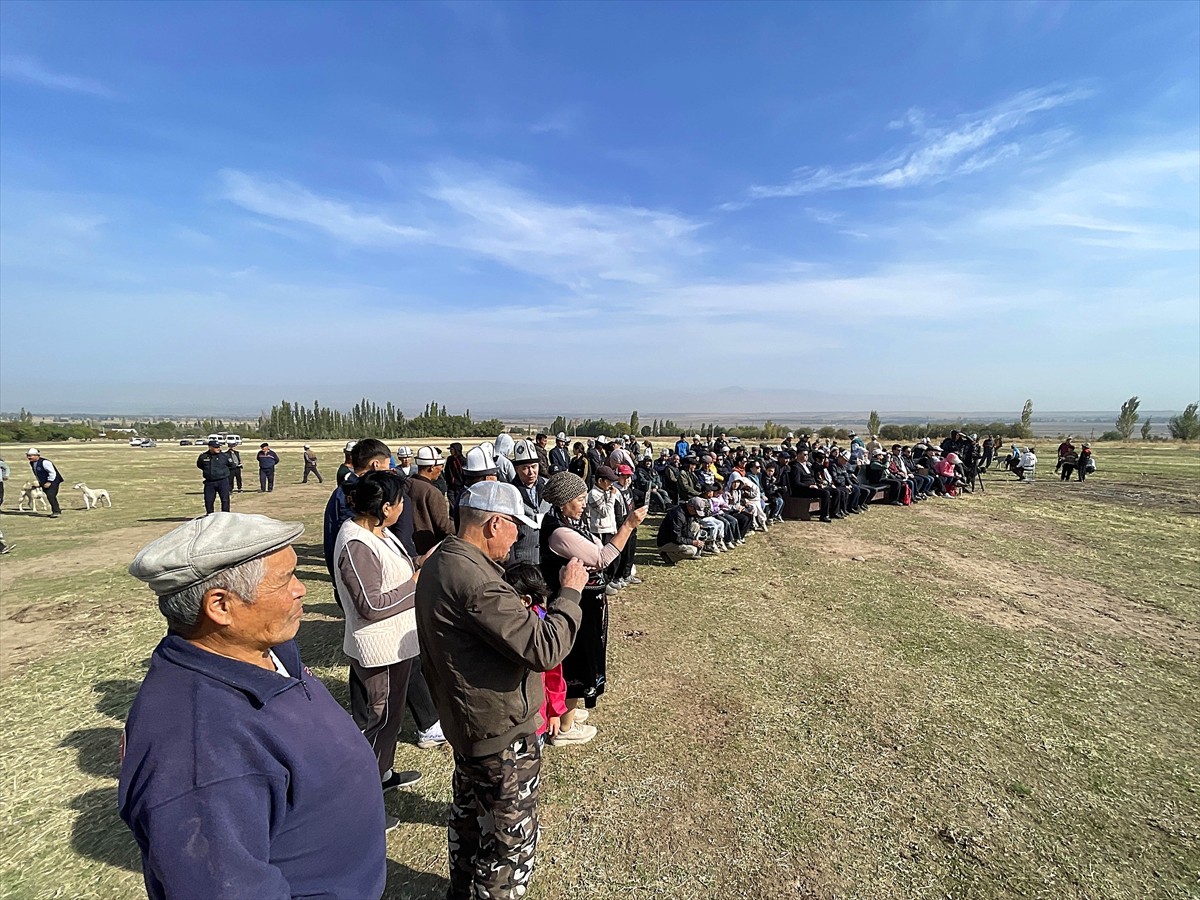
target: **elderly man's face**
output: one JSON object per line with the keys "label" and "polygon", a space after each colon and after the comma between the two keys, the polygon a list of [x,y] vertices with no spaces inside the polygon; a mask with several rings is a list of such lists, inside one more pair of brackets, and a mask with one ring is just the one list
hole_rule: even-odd
{"label": "elderly man's face", "polygon": [[266,557],[266,572],[252,602],[236,601],[229,607],[230,622],[225,632],[226,640],[256,651],[264,651],[294,638],[298,631],[303,611],[302,600],[307,590],[296,576],[297,555],[291,547],[286,547]]}
{"label": "elderly man's face", "polygon": [[527,486],[531,486],[535,484],[538,478],[539,464],[534,462],[520,464],[516,467],[518,475],[523,485]]}

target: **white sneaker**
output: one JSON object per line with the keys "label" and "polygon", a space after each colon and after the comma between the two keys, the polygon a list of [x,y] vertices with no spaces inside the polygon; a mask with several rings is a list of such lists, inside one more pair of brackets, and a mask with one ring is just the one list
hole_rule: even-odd
{"label": "white sneaker", "polygon": [[574,720],[573,724],[577,724],[586,722],[590,716],[590,711],[585,707],[577,707],[575,711]]}
{"label": "white sneaker", "polygon": [[576,720],[571,729],[559,732],[558,736],[550,738],[550,743],[554,746],[568,744],[584,744],[593,739],[597,733],[596,727],[580,723]]}
{"label": "white sneaker", "polygon": [[447,743],[447,740],[444,735],[440,721],[433,724],[429,729],[418,731],[416,746],[420,749],[426,750],[435,749]]}

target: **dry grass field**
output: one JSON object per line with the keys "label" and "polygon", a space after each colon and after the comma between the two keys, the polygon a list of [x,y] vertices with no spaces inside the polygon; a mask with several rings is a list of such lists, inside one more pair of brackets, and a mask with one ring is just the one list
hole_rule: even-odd
{"label": "dry grass field", "polygon": [[[1099,472],[1084,484],[1059,482],[1047,464],[1032,485],[993,473],[983,494],[902,509],[883,506],[834,525],[786,523],[731,553],[668,569],[653,559],[653,525],[642,528],[641,585],[620,593],[611,610],[610,690],[593,719],[601,734],[591,745],[547,751],[536,898],[1182,898],[1200,893],[1200,452],[1174,445],[1098,446]],[[195,447],[44,446],[68,479],[58,520],[15,513],[16,495],[27,474],[21,447],[2,448],[13,470],[0,526],[18,550],[0,561],[0,896],[120,899],[144,896],[135,846],[114,812],[120,726],[163,627],[151,596],[124,571],[139,546],[202,511]],[[300,445],[281,442],[282,465],[274,494],[235,494],[234,510],[303,520],[309,528],[297,547],[309,592],[300,639],[307,663],[346,701],[341,625],[321,559],[320,518],[340,454],[335,442],[319,445],[326,485],[300,485]],[[450,756],[405,744],[398,763],[426,773],[415,790],[389,795],[388,806],[404,823],[389,839],[389,898],[441,897]],[[71,482],[110,489],[115,507],[85,512]]]}

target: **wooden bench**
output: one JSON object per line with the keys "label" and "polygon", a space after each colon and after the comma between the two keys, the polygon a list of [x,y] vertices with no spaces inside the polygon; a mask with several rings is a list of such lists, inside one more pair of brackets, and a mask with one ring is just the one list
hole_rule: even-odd
{"label": "wooden bench", "polygon": [[[809,521],[815,515],[819,515],[820,507],[820,499],[813,497],[798,497],[786,496],[784,500],[784,504],[781,514],[785,520]],[[873,503],[887,502],[888,486],[873,486],[873,492],[868,502]]]}

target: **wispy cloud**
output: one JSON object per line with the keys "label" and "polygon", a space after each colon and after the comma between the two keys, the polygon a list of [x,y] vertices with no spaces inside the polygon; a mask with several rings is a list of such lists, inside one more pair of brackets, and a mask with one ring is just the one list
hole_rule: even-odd
{"label": "wispy cloud", "polygon": [[[795,196],[857,188],[900,189],[944,180],[976,172],[1023,153],[1025,148],[1020,133],[1037,115],[1084,99],[1092,94],[1088,89],[1034,89],[1021,92],[992,107],[958,117],[952,124],[935,124],[928,112],[912,108],[900,119],[889,123],[889,129],[907,129],[913,133],[913,141],[873,161],[845,166],[804,167],[794,171],[791,180],[782,184],[752,186],[747,193],[749,200]],[[744,206],[744,202],[725,205],[730,208]]]}
{"label": "wispy cloud", "polygon": [[0,77],[55,90],[85,94],[106,99],[117,99],[117,94],[111,89],[97,80],[50,71],[36,60],[29,57],[9,57],[0,58]]}
{"label": "wispy cloud", "polygon": [[219,173],[222,196],[249,211],[272,218],[309,225],[349,244],[370,247],[385,247],[424,239],[428,236],[425,230],[408,224],[392,222],[381,213],[359,208],[345,202],[321,196],[289,181],[258,178],[238,170],[226,169]]}
{"label": "wispy cloud", "polygon": [[234,169],[220,172],[222,196],[247,210],[272,219],[310,226],[352,246],[381,249],[423,244],[459,250],[579,291],[591,290],[597,282],[656,284],[668,277],[673,262],[701,251],[694,238],[701,224],[671,212],[630,206],[553,202],[487,175],[435,168],[426,182],[409,189],[411,196],[403,205],[385,206],[327,198],[287,180],[259,178]]}

